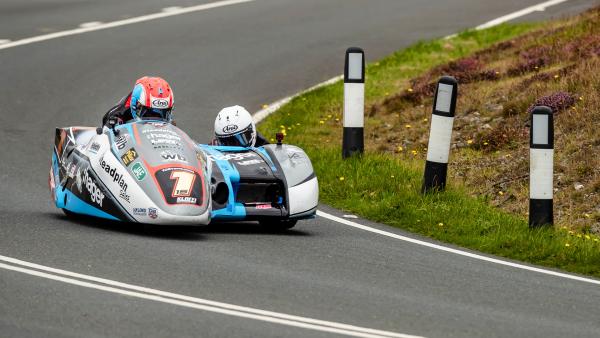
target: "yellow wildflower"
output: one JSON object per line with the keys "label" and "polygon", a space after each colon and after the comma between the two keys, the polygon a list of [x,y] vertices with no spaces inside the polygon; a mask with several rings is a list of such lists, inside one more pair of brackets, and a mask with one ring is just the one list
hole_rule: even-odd
{"label": "yellow wildflower", "polygon": [[344,181],[345,178],[342,176],[340,177],[339,178],[340,181]]}
{"label": "yellow wildflower", "polygon": [[569,243],[565,243],[565,247],[570,247],[570,244]]}
{"label": "yellow wildflower", "polygon": [[471,139],[467,140],[467,144],[469,144],[469,145],[473,143],[473,141],[474,140]]}

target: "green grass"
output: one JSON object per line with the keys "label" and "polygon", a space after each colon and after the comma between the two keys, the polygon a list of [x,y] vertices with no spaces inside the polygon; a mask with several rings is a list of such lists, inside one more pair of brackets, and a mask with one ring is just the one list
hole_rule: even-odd
{"label": "green grass", "polygon": [[[592,238],[586,240],[586,235],[570,233],[566,230],[547,228],[529,230],[526,219],[505,213],[491,206],[487,201],[470,197],[464,187],[450,183],[446,192],[424,196],[420,194],[424,163],[409,157],[400,158],[372,151],[366,152],[363,156],[341,160],[341,117],[343,90],[341,82],[298,96],[258,126],[263,134],[272,136],[275,132],[286,131],[286,143],[296,144],[305,149],[312,161],[319,179],[321,201],[331,206],[358,214],[366,218],[461,246],[533,263],[600,277],[600,244]],[[397,52],[367,67],[366,106],[379,102],[389,95],[407,88],[408,79],[442,63],[462,57],[501,41],[535,29],[534,25],[500,25],[484,31],[471,31],[463,33],[454,39],[420,42],[406,49]]]}

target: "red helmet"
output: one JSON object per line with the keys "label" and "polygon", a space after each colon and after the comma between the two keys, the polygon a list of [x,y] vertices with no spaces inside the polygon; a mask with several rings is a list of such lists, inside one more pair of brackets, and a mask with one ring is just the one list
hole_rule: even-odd
{"label": "red helmet", "polygon": [[173,93],[169,84],[163,79],[159,77],[152,77],[146,76],[137,80],[131,95],[130,106],[133,119],[147,119],[169,121],[171,120],[171,112],[174,104]]}

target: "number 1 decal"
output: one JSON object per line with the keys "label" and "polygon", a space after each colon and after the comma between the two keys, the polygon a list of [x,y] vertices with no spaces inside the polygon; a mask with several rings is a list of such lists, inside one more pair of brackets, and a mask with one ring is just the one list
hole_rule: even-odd
{"label": "number 1 decal", "polygon": [[171,180],[176,180],[172,193],[172,197],[187,197],[191,195],[193,186],[195,179],[195,174],[187,171],[172,171],[170,177]]}

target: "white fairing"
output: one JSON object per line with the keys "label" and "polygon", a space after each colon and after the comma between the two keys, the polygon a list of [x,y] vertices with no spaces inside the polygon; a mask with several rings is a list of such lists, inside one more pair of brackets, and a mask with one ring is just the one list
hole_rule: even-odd
{"label": "white fairing", "polygon": [[[108,137],[104,134],[92,137],[89,143],[86,147],[86,154],[89,158],[90,162],[92,168],[99,178],[113,194],[116,201],[137,221],[141,223],[160,224],[208,224],[210,220],[210,205],[205,213],[201,215],[189,216],[173,215],[166,212],[154,203],[151,199],[142,189],[121,163],[110,150],[110,145]],[[151,218],[148,212],[141,213],[140,210],[149,210],[149,208],[154,208],[158,210],[156,217]],[[90,147],[94,143],[101,145],[98,151],[90,151]]]}
{"label": "white fairing", "polygon": [[343,127],[360,128],[364,127],[364,83],[344,83],[344,104]]}
{"label": "white fairing", "polygon": [[530,149],[530,199],[553,199],[553,149]]}
{"label": "white fairing", "polygon": [[432,114],[431,128],[427,152],[427,160],[431,162],[442,163],[448,163],[453,124],[454,118],[452,117],[443,116]]}
{"label": "white fairing", "polygon": [[318,191],[318,181],[314,173],[311,161],[303,150],[298,147],[290,145],[275,145],[271,144],[264,147],[271,150],[276,157],[285,176],[288,189],[289,207],[290,217],[313,209],[317,207],[319,194]]}
{"label": "white fairing", "polygon": [[289,202],[290,216],[304,212],[312,209],[316,207],[318,202],[318,182],[316,177],[314,177],[306,182],[300,184],[296,186],[288,188]]}

